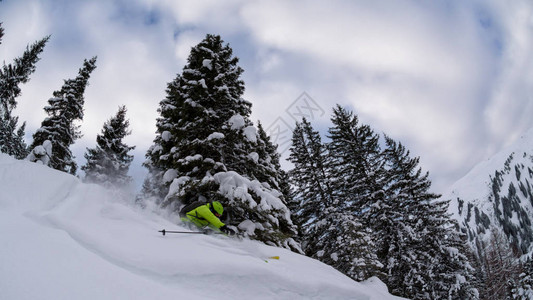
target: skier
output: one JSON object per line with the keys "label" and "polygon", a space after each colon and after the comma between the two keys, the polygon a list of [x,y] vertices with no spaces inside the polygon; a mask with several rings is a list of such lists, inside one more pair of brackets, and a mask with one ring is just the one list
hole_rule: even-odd
{"label": "skier", "polygon": [[223,233],[231,236],[235,235],[235,231],[228,227],[219,219],[222,215],[224,210],[222,205],[219,201],[214,201],[210,203],[204,204],[200,201],[196,201],[188,205],[181,209],[180,213],[181,219],[184,223],[189,224],[191,223],[202,229],[208,226],[212,229]]}

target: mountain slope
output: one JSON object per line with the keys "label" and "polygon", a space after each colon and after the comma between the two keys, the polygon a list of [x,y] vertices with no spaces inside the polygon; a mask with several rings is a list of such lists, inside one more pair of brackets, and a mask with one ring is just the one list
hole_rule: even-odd
{"label": "mountain slope", "polygon": [[512,244],[524,254],[531,252],[533,239],[533,132],[532,128],[512,145],[486,161],[479,164],[464,177],[453,185],[449,192],[445,193],[442,198],[452,200],[449,210],[458,221],[462,231],[467,233],[470,243],[478,236],[481,241],[486,240],[491,226],[501,229],[507,236]]}
{"label": "mountain slope", "polygon": [[[232,239],[220,236],[192,235],[179,234],[162,236],[157,230],[187,230],[176,225],[173,218],[155,210],[143,210],[129,203],[132,197],[122,192],[107,190],[95,185],[84,184],[74,177],[37,164],[16,160],[0,153],[0,289],[0,299],[255,299],[400,299],[387,293],[386,288],[378,279],[373,278],[363,283],[357,283],[330,267],[310,258],[283,249],[267,246],[256,241]],[[279,260],[267,259],[275,255],[281,256]]]}

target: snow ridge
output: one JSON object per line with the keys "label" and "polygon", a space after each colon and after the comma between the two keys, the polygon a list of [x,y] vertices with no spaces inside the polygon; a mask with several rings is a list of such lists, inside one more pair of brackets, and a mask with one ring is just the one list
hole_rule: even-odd
{"label": "snow ridge", "polygon": [[474,248],[476,236],[482,241],[487,241],[490,232],[490,228],[494,227],[502,229],[513,244],[522,250],[523,254],[531,253],[533,246],[533,127],[516,142],[492,157],[488,160],[480,163],[475,167],[464,177],[453,185],[448,192],[443,195],[442,199],[451,200],[449,211],[458,221],[462,231],[468,235],[469,240]]}

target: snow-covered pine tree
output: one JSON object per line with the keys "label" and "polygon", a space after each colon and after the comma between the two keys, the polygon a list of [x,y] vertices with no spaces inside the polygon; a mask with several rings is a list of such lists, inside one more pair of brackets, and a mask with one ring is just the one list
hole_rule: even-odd
{"label": "snow-covered pine tree", "polygon": [[[485,248],[482,236],[476,236],[473,241],[473,244],[475,244],[475,248],[470,247],[466,247],[468,256],[469,261],[473,269],[474,269],[473,274],[474,278],[470,282],[478,291],[480,299],[484,299],[483,294],[487,287],[486,280],[485,282],[486,274],[485,268],[481,259],[479,258],[483,257],[483,249]],[[467,241],[468,239],[468,234],[467,234],[459,228],[456,229],[460,231],[467,235]]]}
{"label": "snow-covered pine tree", "polygon": [[[381,265],[377,261],[377,257],[374,252],[375,248],[370,229],[366,227],[359,221],[358,217],[344,210],[333,207],[329,207],[324,211],[323,218],[315,221],[317,223],[310,231],[309,237],[312,239],[306,239],[306,252],[309,256],[319,260],[333,267],[353,279],[359,281],[365,280],[372,276],[380,274]],[[315,249],[321,249],[313,253],[310,252],[310,244]]]}
{"label": "snow-covered pine tree", "polygon": [[285,171],[281,168],[280,159],[281,156],[277,150],[277,145],[274,145],[264,129],[260,121],[257,125],[257,152],[250,155],[250,159],[257,161],[259,168],[252,170],[252,175],[261,182],[266,182],[269,186],[282,192],[285,198],[287,198],[289,186],[283,177],[285,176]]}
{"label": "snow-covered pine tree", "polygon": [[[384,198],[373,208],[375,219],[379,259],[385,266],[386,277],[383,278],[392,294],[409,297],[423,297],[425,292],[424,288],[428,286],[424,280],[429,278],[427,264],[427,253],[421,252],[419,247],[422,239],[420,235],[428,229],[418,227],[422,217],[421,214],[427,214],[432,207],[429,203],[440,197],[428,191],[431,185],[428,173],[423,174],[419,166],[419,157],[411,158],[410,153],[404,146],[385,135],[385,148],[381,154],[384,162],[384,175],[382,181],[384,192]],[[430,247],[428,251],[434,251]]]}
{"label": "snow-covered pine tree", "polygon": [[[160,202],[168,193],[168,187],[176,170],[189,169],[195,173],[186,176],[203,177],[206,170],[226,171],[222,164],[214,164],[221,161],[217,143],[212,142],[224,137],[220,131],[223,125],[231,116],[224,120],[220,112],[213,109],[225,105],[232,107],[237,105],[250,107],[250,104],[241,98],[244,88],[244,84],[239,78],[243,70],[237,66],[237,58],[233,58],[231,48],[223,46],[220,37],[208,35],[204,41],[192,49],[187,64],[184,68],[182,74],[178,74],[174,80],[167,85],[167,97],[160,102],[159,112],[160,116],[156,121],[157,135],[146,155],[147,159],[144,164],[149,170],[149,175],[145,181],[143,192],[145,196],[155,196]],[[179,164],[183,168],[177,168],[177,160],[187,153],[213,159],[205,161],[182,160]],[[163,175],[169,170],[174,170],[167,174],[163,179]],[[176,153],[179,148],[181,153]]]}
{"label": "snow-covered pine tree", "polygon": [[331,187],[329,168],[327,164],[332,162],[326,151],[326,147],[321,141],[319,133],[315,131],[307,120],[303,118],[302,123],[297,123],[293,135],[290,158],[295,167],[290,172],[291,178],[295,188],[295,196],[291,208],[296,219],[301,227],[304,250],[307,255],[327,263],[355,280],[363,280],[371,276],[379,274],[380,265],[375,254],[375,247],[370,230],[362,224],[358,216],[351,208],[351,203],[347,202],[348,197],[334,192]]}
{"label": "snow-covered pine tree", "polygon": [[373,223],[371,206],[380,201],[383,196],[383,192],[379,182],[382,177],[382,171],[379,141],[379,136],[367,125],[359,124],[358,116],[338,105],[333,110],[333,115],[331,119],[333,126],[328,131],[331,141],[328,145],[329,160],[327,165],[329,170],[332,190],[347,203],[351,203],[349,210],[360,216],[362,222],[369,226]]}
{"label": "snow-covered pine tree", "polygon": [[[22,160],[29,153],[24,139],[25,121],[17,130],[18,116],[11,115],[17,104],[16,98],[21,94],[20,84],[25,83],[29,81],[29,76],[36,70],[36,64],[39,60],[39,55],[43,50],[49,37],[46,37],[41,40],[36,42],[30,46],[28,46],[22,56],[14,60],[13,64],[6,65],[5,62],[0,72],[0,152],[6,153]],[[3,28],[0,27],[1,32],[3,36]]]}
{"label": "snow-covered pine tree", "polygon": [[278,151],[278,146],[272,143],[272,141],[264,129],[260,121],[258,121],[257,128],[257,145],[256,150],[257,156],[254,152],[248,157],[254,160],[257,160],[258,167],[252,170],[252,175],[258,180],[263,183],[266,183],[270,187],[281,192],[285,204],[288,208],[292,200],[292,192],[288,173],[282,169],[280,161],[281,157],[280,153]]}
{"label": "snow-covered pine tree", "polygon": [[[291,182],[295,187],[294,196],[289,205],[295,221],[301,228],[304,241],[311,238],[309,235],[312,228],[318,222],[311,222],[314,220],[323,219],[326,207],[332,206],[332,193],[326,169],[326,151],[325,147],[322,143],[320,135],[304,117],[301,123],[297,123],[293,132],[292,143],[290,149],[289,161],[294,164],[294,168],[289,171]],[[315,249],[313,245],[308,245],[303,247],[308,249],[309,253],[316,253],[321,249]]]}
{"label": "snow-covered pine tree", "polygon": [[79,69],[78,76],[74,79],[65,80],[64,84],[61,89],[53,93],[53,97],[48,100],[49,105],[43,108],[49,116],[42,121],[41,126],[33,135],[33,142],[30,148],[35,149],[47,141],[50,141],[52,145],[52,154],[50,158],[49,166],[55,169],[72,174],[75,174],[77,170],[77,165],[71,152],[70,147],[81,135],[79,128],[74,122],[83,120],[84,93],[91,73],[96,67],[96,56],[91,59],[84,61],[83,67]]}
{"label": "snow-covered pine tree", "polygon": [[357,219],[362,225],[364,236],[359,237],[360,240],[371,241],[365,243],[364,252],[352,252],[352,258],[356,261],[365,258],[365,263],[358,268],[360,273],[367,277],[357,279],[365,279],[371,276],[380,276],[383,265],[377,257],[377,248],[375,244],[376,225],[374,213],[375,207],[383,198],[382,185],[380,181],[383,177],[379,143],[379,136],[367,125],[359,124],[358,116],[338,105],[333,110],[333,115],[331,119],[333,126],[328,129],[330,141],[327,145],[328,154],[327,165],[327,170],[333,195],[333,202],[329,209],[333,209],[340,214],[345,214]]}
{"label": "snow-covered pine tree", "polygon": [[[175,210],[198,199],[206,201],[218,200],[226,207],[232,207],[232,223],[251,237],[274,245],[298,248],[292,239],[295,229],[281,192],[271,185],[274,181],[266,182],[256,176],[256,170],[260,169],[262,161],[266,162],[268,158],[261,158],[259,154],[257,130],[250,121],[251,103],[243,99],[244,83],[239,77],[243,71],[237,64],[238,60],[232,53],[232,49],[216,35],[207,35],[205,39],[192,49],[187,63],[182,72],[168,85],[166,98],[160,103],[156,137],[153,146],[147,151],[145,166],[150,170],[142,191],[143,197],[165,197],[157,201],[163,206]],[[270,165],[267,169],[276,169]]]}
{"label": "snow-covered pine tree", "polygon": [[415,263],[410,266],[411,268],[404,280],[408,292],[402,296],[414,299],[475,299],[479,297],[478,292],[472,284],[474,279],[472,274],[474,270],[471,266],[466,255],[466,237],[454,229],[458,226],[447,212],[449,201],[435,200],[421,201],[417,208],[417,214],[413,216],[415,221],[413,229],[416,235],[410,255],[415,258]]}
{"label": "snow-covered pine tree", "polygon": [[375,207],[374,212],[375,217],[376,239],[379,259],[384,265],[384,272],[386,276],[382,278],[387,285],[390,292],[396,295],[405,296],[412,287],[407,285],[412,283],[405,280],[407,274],[412,274],[415,278],[420,268],[413,267],[418,263],[415,255],[417,236],[414,228],[419,202],[432,200],[438,196],[426,192],[430,184],[426,175],[422,176],[418,164],[419,158],[410,158],[409,153],[402,144],[397,143],[389,137],[385,136],[385,148],[381,154],[384,161],[383,167],[385,171],[383,179],[384,197]]}
{"label": "snow-covered pine tree", "polygon": [[529,256],[523,266],[523,271],[519,276],[518,281],[516,285],[512,291],[512,295],[511,299],[522,300],[528,300],[533,299],[533,262]]}
{"label": "snow-covered pine tree", "polygon": [[[470,261],[472,257],[471,250],[467,244],[467,239],[465,234],[457,231],[458,225],[456,220],[451,219],[449,223],[442,229],[443,233],[444,242],[441,249],[441,261],[436,265],[435,272],[445,285],[437,285],[437,288],[440,289],[441,295],[446,295],[452,299],[479,299],[479,291],[476,285],[475,270]],[[450,202],[444,202],[443,207],[447,210]]]}
{"label": "snow-covered pine tree", "polygon": [[107,186],[126,186],[133,180],[127,174],[134,156],[127,153],[134,149],[134,146],[129,146],[123,142],[124,138],[132,132],[128,129],[130,121],[126,119],[127,106],[121,106],[115,116],[104,123],[102,131],[96,138],[97,143],[96,147],[91,149],[87,148],[85,155],[88,163],[80,168],[86,172],[85,180]]}
{"label": "snow-covered pine tree", "polygon": [[515,283],[519,281],[519,276],[521,273],[518,256],[519,249],[512,250],[507,236],[501,230],[496,227],[491,227],[491,233],[489,242],[487,246],[483,251],[483,256],[482,258],[486,276],[485,278],[486,288],[482,292],[483,299],[506,299],[512,295],[512,285],[507,284],[510,282]]}

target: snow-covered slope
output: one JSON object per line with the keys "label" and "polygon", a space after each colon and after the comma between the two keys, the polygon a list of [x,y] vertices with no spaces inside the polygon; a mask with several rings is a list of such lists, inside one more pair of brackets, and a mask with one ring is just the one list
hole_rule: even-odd
{"label": "snow-covered slope", "polygon": [[[255,241],[230,239],[226,237],[188,234],[162,235],[157,230],[187,230],[174,224],[171,218],[147,209],[143,210],[133,205],[124,193],[107,190],[95,185],[84,184],[74,177],[37,164],[16,160],[0,153],[0,299],[239,299],[399,299],[388,294],[386,287],[375,277],[363,283],[357,283],[330,267],[317,261],[284,249],[270,247]],[[270,256],[280,256],[279,260],[269,259]]]}
{"label": "snow-covered slope", "polygon": [[472,242],[477,236],[484,240],[492,226],[503,230],[513,243],[521,249],[523,253],[531,252],[533,236],[533,127],[515,143],[489,159],[479,164],[464,177],[454,184],[449,191],[442,196],[443,199],[452,199],[449,210],[458,221],[463,230]]}

